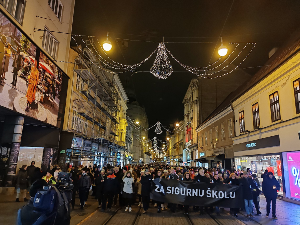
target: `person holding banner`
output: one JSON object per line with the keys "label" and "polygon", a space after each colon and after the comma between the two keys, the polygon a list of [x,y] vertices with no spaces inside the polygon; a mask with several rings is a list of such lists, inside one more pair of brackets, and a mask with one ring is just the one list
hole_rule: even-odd
{"label": "person holding banner", "polygon": [[[215,171],[214,176],[211,183],[218,184],[222,184],[222,182],[219,178],[218,172],[217,174]],[[216,213],[219,217],[220,213],[220,209],[217,205],[215,208],[216,209]],[[211,208],[212,210],[212,207]]]}
{"label": "person holding banner", "polygon": [[[167,179],[170,180],[170,179],[179,180],[179,178],[177,174],[175,173],[175,169],[172,167],[169,175]],[[170,203],[169,202],[169,207],[171,210],[171,212],[175,213],[176,209],[176,204]]]}
{"label": "person holding banner", "polygon": [[[210,179],[209,178],[205,176],[204,169],[201,168],[199,171],[199,174],[194,178],[194,182],[203,182],[207,184],[211,183],[210,182]],[[204,213],[204,208],[202,205],[200,208],[200,215],[203,215]]]}
{"label": "person holding banner", "polygon": [[[156,201],[157,207],[157,213],[161,213],[162,208],[164,207],[164,203],[159,201]],[[156,177],[155,175],[154,179],[160,179],[161,181],[162,175],[162,171],[161,170],[157,170]]]}
{"label": "person holding banner", "polygon": [[[188,172],[187,171],[184,175],[183,181],[187,182],[191,182],[192,180],[190,176],[190,173]],[[184,205],[184,214],[187,215],[189,214],[189,205]]]}
{"label": "person holding banner", "polygon": [[[237,177],[235,173],[231,173],[228,181],[228,184],[235,185],[237,185],[238,187],[239,183],[239,179],[237,179]],[[237,213],[239,212],[239,208],[230,208],[230,212],[236,217],[238,217]]]}
{"label": "person holding banner", "polygon": [[150,199],[150,195],[152,184],[152,177],[148,169],[145,170],[145,175],[141,177],[141,181],[140,182],[142,185],[142,191],[141,191],[143,207],[144,211],[142,212],[145,214],[149,208]]}

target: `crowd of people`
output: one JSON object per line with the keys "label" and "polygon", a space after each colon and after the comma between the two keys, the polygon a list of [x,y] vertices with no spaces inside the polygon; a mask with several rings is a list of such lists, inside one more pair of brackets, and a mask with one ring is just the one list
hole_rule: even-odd
{"label": "crowd of people", "polygon": [[[244,210],[247,217],[252,217],[255,209],[257,215],[261,214],[259,205],[261,192],[265,195],[267,203],[267,209],[266,216],[268,217],[270,213],[270,207],[272,202],[272,217],[276,220],[276,207],[277,191],[281,188],[278,182],[274,177],[273,173],[266,170],[262,176],[263,180],[261,186],[256,174],[252,174],[251,170],[243,171],[224,171],[216,168],[210,169],[191,167],[172,167],[168,165],[127,165],[122,168],[119,166],[113,167],[109,165],[102,168],[96,165],[88,167],[79,166],[77,167],[69,165],[67,171],[71,176],[73,184],[73,194],[71,204],[74,209],[77,192],[79,194],[80,208],[83,209],[90,193],[97,198],[99,205],[102,211],[110,211],[113,206],[125,207],[125,211],[132,212],[132,205],[136,203],[143,208],[143,213],[147,213],[151,202],[150,195],[153,185],[153,179],[162,179],[195,182],[214,183],[221,184],[240,185],[243,193],[244,208],[231,208],[230,211],[232,215],[236,216],[240,210]],[[50,185],[55,183],[61,169],[57,166],[45,172],[43,177],[39,168],[34,167],[34,161],[30,167],[24,166],[21,168],[16,180],[17,196],[17,201],[19,201],[19,195],[24,192],[18,190],[23,190],[28,187],[24,184],[26,179],[31,183],[40,178],[44,180]],[[181,210],[188,215],[191,206],[160,202],[152,200],[153,207],[156,207],[158,213],[164,210],[170,209],[173,214],[177,210]],[[199,211],[201,215],[206,211],[215,211],[219,216],[220,208],[211,206],[204,207],[199,204],[192,207],[194,211]]]}

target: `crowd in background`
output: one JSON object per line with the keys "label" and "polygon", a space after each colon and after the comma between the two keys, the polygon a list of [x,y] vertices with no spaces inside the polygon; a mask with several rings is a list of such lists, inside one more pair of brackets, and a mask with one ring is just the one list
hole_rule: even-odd
{"label": "crowd in background", "polygon": [[[191,167],[172,167],[168,165],[150,165],[127,165],[122,168],[118,166],[114,167],[108,165],[102,168],[96,165],[88,167],[78,166],[68,166],[67,172],[71,174],[73,184],[72,209],[75,206],[76,194],[79,193],[80,207],[83,209],[90,193],[97,198],[99,205],[102,211],[106,210],[110,211],[113,206],[125,207],[125,211],[132,211],[132,205],[136,203],[143,208],[143,213],[147,213],[151,202],[150,195],[153,184],[153,179],[173,179],[181,181],[212,183],[220,184],[241,185],[243,194],[244,206],[242,209],[238,208],[230,208],[231,214],[237,217],[238,212],[243,209],[246,213],[247,217],[252,217],[255,209],[257,215],[261,215],[259,203],[261,192],[265,195],[267,203],[267,209],[266,216],[269,216],[271,202],[272,204],[272,217],[276,219],[276,206],[277,192],[280,188],[279,184],[272,173],[267,171],[262,175],[263,181],[261,186],[256,174],[252,174],[251,170],[245,171],[233,171],[223,170],[214,168],[210,169]],[[17,202],[21,194],[25,194],[24,200],[26,200],[26,188],[36,180],[41,178],[49,184],[55,184],[57,180],[58,175],[61,170],[58,166],[54,166],[52,170],[48,170],[43,172],[35,166],[33,161],[29,167],[25,165],[21,168],[16,178]],[[158,213],[164,210],[170,209],[173,214],[177,210],[182,210],[185,214],[189,214],[190,206],[186,205],[179,205],[168,203],[152,201],[153,206],[157,208]],[[192,209],[198,211],[202,214],[206,211],[214,211],[219,215],[220,211],[220,207],[207,207],[193,206]]]}

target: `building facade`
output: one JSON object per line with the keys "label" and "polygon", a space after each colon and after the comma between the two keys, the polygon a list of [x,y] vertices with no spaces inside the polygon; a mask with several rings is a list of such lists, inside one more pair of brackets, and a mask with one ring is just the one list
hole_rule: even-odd
{"label": "building facade", "polygon": [[68,72],[70,79],[67,100],[64,126],[62,134],[62,140],[60,146],[61,153],[60,162],[62,164],[66,163],[79,164],[86,166],[97,164],[101,166],[108,164],[117,164],[124,165],[126,128],[127,124],[126,120],[127,100],[127,96],[117,75],[114,73],[101,67],[93,51],[87,47],[83,48],[80,46],[70,50],[70,54],[69,61],[75,63],[69,63]]}
{"label": "building facade", "polygon": [[[45,170],[57,161],[57,153],[60,134],[64,120],[63,116],[66,102],[66,96],[68,87],[67,64],[70,45],[75,0],[48,1],[36,0],[30,1],[0,0],[0,49],[1,71],[5,71],[1,75],[0,114],[1,119],[0,128],[1,137],[0,186],[11,186],[13,177],[22,165],[29,165],[31,161],[36,161],[36,166]],[[57,33],[64,32],[64,34]]]}
{"label": "building facade", "polygon": [[236,137],[233,138],[233,145],[236,169],[245,170],[249,169],[258,174],[258,178],[266,170],[273,172],[275,176],[281,184],[281,189],[278,193],[290,200],[299,200],[298,194],[300,190],[297,185],[297,179],[294,175],[300,166],[299,136],[300,118],[299,98],[300,66],[299,62],[300,56],[300,41],[299,43],[300,32],[296,32],[286,44],[273,55],[266,64],[250,81],[248,85],[243,88],[237,98],[233,101],[232,105],[235,116],[235,123]]}

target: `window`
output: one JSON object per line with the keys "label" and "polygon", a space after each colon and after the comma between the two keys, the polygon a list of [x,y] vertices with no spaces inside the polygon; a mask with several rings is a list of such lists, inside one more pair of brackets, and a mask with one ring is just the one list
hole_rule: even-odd
{"label": "window", "polygon": [[213,145],[213,136],[212,129],[210,129],[209,134],[209,141],[211,148]]}
{"label": "window", "polygon": [[205,132],[205,146],[209,145],[208,144],[208,141],[207,132]]}
{"label": "window", "polygon": [[224,122],[222,122],[221,125],[221,139],[222,141],[225,140],[225,129]]}
{"label": "window", "polygon": [[60,21],[62,21],[63,5],[60,0],[48,0],[48,4],[55,14],[59,20]]}
{"label": "window", "polygon": [[260,125],[259,110],[258,102],[257,104],[256,102],[253,106],[252,104],[253,121],[253,127],[254,129],[258,129]]}
{"label": "window", "polygon": [[45,27],[43,39],[43,47],[49,54],[51,56],[55,59],[57,58],[57,55],[59,43],[57,40],[49,30]]}
{"label": "window", "polygon": [[24,15],[26,0],[0,0],[0,2],[7,11],[21,24],[22,24]]}
{"label": "window", "polygon": [[295,101],[296,109],[296,113],[299,114],[300,112],[300,78],[298,79],[297,80],[293,82],[294,89]]}
{"label": "window", "polygon": [[240,133],[241,133],[245,132],[245,128],[244,117],[244,111],[240,111],[242,112],[239,112],[239,119]]}
{"label": "window", "polygon": [[219,138],[218,130],[218,126],[216,126],[215,129],[215,142],[218,142]]}
{"label": "window", "polygon": [[279,97],[278,92],[275,92],[269,96],[270,102],[271,114],[271,118],[272,122],[274,122],[281,119],[280,110],[279,101]]}
{"label": "window", "polygon": [[233,119],[231,118],[229,119],[228,120],[228,136],[231,137],[233,136]]}

